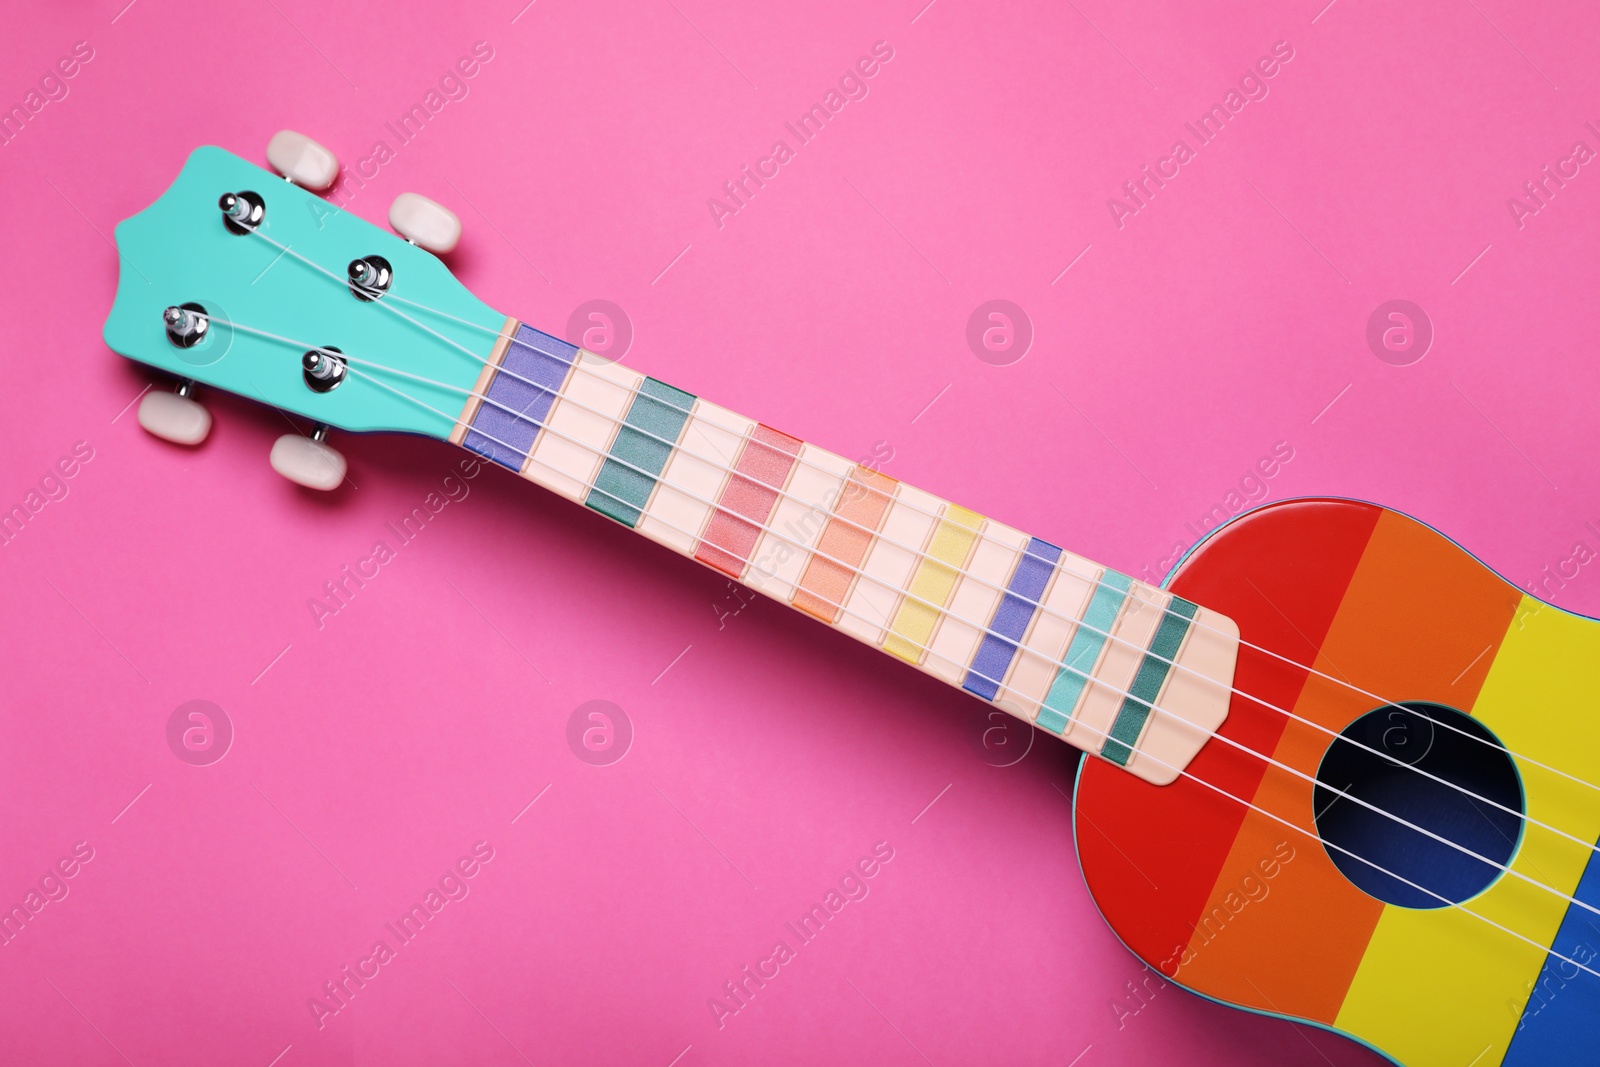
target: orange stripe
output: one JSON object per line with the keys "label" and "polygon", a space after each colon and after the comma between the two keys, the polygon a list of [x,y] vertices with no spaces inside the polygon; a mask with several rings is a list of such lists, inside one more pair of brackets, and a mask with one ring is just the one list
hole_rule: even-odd
{"label": "orange stripe", "polygon": [[830,518],[805,569],[793,606],[829,624],[835,623],[852,582],[873,540],[873,534],[879,527],[898,482],[874,470],[859,465],[854,468],[835,507],[835,517]]}
{"label": "orange stripe", "polygon": [[[1263,1009],[1329,1023],[1335,1019],[1384,905],[1350,884],[1316,841],[1255,812],[1249,812],[1212,892],[1205,914],[1220,906],[1228,917],[1225,934],[1212,938],[1204,922],[1189,945],[1191,960],[1179,969],[1178,979],[1202,985],[1209,994]],[[1316,661],[1317,669],[1386,698],[1431,701],[1469,711],[1516,608],[1517,592],[1441,535],[1402,515],[1386,511],[1379,519]],[[1293,709],[1296,714],[1338,731],[1380,703],[1329,680],[1312,676]],[[1313,832],[1312,784],[1279,768],[1268,768],[1252,802]],[[1290,721],[1272,757],[1313,776],[1332,738],[1317,729]],[[1258,865],[1278,842],[1287,842],[1295,856],[1267,880]],[[1266,887],[1266,895],[1234,912],[1226,906],[1245,898],[1246,876]]]}
{"label": "orange stripe", "polygon": [[[1157,789],[1099,760],[1086,760],[1079,772],[1076,829],[1084,873],[1096,902],[1123,940],[1141,957],[1171,975],[1190,938],[1248,811],[1200,782],[1215,786],[1229,796],[1253,797],[1259,785],[1264,765],[1219,740],[1206,745],[1187,768],[1194,776]],[[1268,506],[1238,518],[1202,544],[1168,583],[1172,593],[1223,612],[1237,622],[1246,638],[1297,663],[1311,663],[1333,620],[1383,509],[1372,505],[1330,500],[1296,500]],[[1245,646],[1240,651],[1229,714],[1217,734],[1257,750],[1270,751],[1281,737],[1285,719],[1241,694],[1254,694],[1279,707],[1292,708],[1304,686],[1307,672]]]}

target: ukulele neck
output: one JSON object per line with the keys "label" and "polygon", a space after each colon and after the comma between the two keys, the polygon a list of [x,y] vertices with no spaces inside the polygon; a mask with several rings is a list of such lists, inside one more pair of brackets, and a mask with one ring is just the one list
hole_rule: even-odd
{"label": "ukulele neck", "polygon": [[450,440],[719,572],[1159,785],[1175,778],[1226,717],[1239,638],[1232,620],[851,461],[508,319]]}

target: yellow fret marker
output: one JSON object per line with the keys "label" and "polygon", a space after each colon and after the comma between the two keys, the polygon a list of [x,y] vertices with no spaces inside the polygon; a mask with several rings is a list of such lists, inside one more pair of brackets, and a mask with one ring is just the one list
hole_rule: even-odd
{"label": "yellow fret marker", "polygon": [[986,520],[979,514],[952,504],[946,507],[945,513],[910,584],[907,597],[903,599],[882,649],[913,664],[920,664],[940,614],[932,605],[945,606],[979,532]]}

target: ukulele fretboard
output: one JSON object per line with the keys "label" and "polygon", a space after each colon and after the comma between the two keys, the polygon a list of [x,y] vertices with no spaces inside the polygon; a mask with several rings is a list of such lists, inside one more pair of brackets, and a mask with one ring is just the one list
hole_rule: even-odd
{"label": "ukulele fretboard", "polygon": [[513,321],[503,329],[451,440],[730,577],[1156,783],[1172,781],[1226,716],[1238,643],[1232,620],[685,392]]}

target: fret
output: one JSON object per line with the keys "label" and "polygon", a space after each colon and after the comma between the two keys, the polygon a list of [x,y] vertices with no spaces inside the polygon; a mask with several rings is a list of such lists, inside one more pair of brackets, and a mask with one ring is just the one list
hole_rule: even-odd
{"label": "fret", "polygon": [[580,349],[572,372],[544,422],[547,431],[540,433],[523,471],[531,479],[569,499],[582,502],[592,487],[635,391],[643,379],[640,374]]}
{"label": "fret", "polygon": [[792,606],[826,623],[835,624],[853,595],[853,585],[889,507],[897,482],[869,468],[857,465],[852,468],[842,494],[817,543],[817,551],[806,563],[800,588],[791,600]]}
{"label": "fret", "polygon": [[648,537],[685,555],[692,556],[702,533],[714,510],[712,502],[720,497],[746,436],[757,424],[722,407],[699,398],[679,435],[679,443],[662,472],[659,485],[637,529]]}
{"label": "fret", "polygon": [[[579,350],[573,346],[509,319],[483,370],[494,375],[488,388],[476,390],[494,403],[483,403],[476,395],[469,397],[456,431],[463,435],[458,443],[504,466],[520,471],[555,398],[571,372]],[[473,428],[466,431],[460,423]]]}
{"label": "fret", "polygon": [[882,523],[880,536],[870,548],[855,584],[839,613],[837,626],[875,647],[880,647],[935,529],[944,504],[939,498],[903,483],[897,483]]}
{"label": "fret", "polygon": [[915,665],[922,665],[929,650],[928,642],[955,587],[960,570],[965,564],[985,520],[983,516],[953,504],[944,504],[943,515],[906,591],[911,595],[902,600],[888,636],[882,645],[882,649]]}
{"label": "fret", "polygon": [[1109,734],[1102,745],[1101,754],[1119,765],[1125,765],[1132,754],[1132,747],[1142,735],[1151,713],[1151,706],[1163,687],[1186,636],[1197,605],[1177,597],[1170,597],[1145,653],[1121,702]]}
{"label": "fret", "polygon": [[928,669],[942,680],[959,687],[967,676],[996,607],[1028,540],[1027,535],[993,520],[986,519],[929,642]]}
{"label": "fret", "polygon": [[1098,568],[1097,585],[1088,606],[1063,658],[1063,666],[1056,674],[1037,719],[1038,725],[1060,736],[1066,737],[1071,718],[1123,606],[1132,579],[1109,569]]}
{"label": "fret", "polygon": [[779,497],[770,521],[771,530],[763,534],[753,554],[748,584],[786,603],[791,602],[808,561],[816,558],[811,551],[821,537],[847,484],[854,463],[806,443],[797,455],[785,494]]}
{"label": "fret", "polygon": [[1125,768],[1140,777],[1161,785],[1175,780],[1180,769],[1223,722],[1228,712],[1239,644],[1239,628],[1230,617],[1201,606],[1174,661],[1181,669],[1169,670],[1164,687],[1153,702],[1161,709],[1180,709],[1181,715],[1152,715]]}
{"label": "fret", "polygon": [[1041,604],[1019,646],[1010,675],[994,702],[1019,717],[1049,728],[1042,715],[1045,699],[1066,655],[1069,641],[1077,631],[1077,624],[1087,607],[1102,569],[1088,560],[1066,551],[1060,551],[1043,596],[1032,598]]}
{"label": "fret", "polygon": [[1226,717],[1238,640],[1231,620],[1029,535],[510,320],[487,362],[462,416],[456,442],[681,553],[1154,782],[1170,781]]}
{"label": "fret", "polygon": [[636,526],[656,487],[663,469],[680,436],[696,397],[652,378],[645,378],[638,387],[606,458],[585,501],[586,505],[631,528]]}
{"label": "fret", "polygon": [[728,479],[695,553],[695,558],[737,580],[743,577],[753,549],[771,517],[783,488],[794,468],[801,441],[759,423],[747,437],[731,475]]}
{"label": "fret", "polygon": [[1074,715],[1064,736],[1090,751],[1101,752],[1143,654],[1155,634],[1170,596],[1141,583],[1133,583],[1124,601],[1121,613],[1113,626]]}
{"label": "fret", "polygon": [[520,325],[514,318],[508,318],[501,328],[489,356],[484,363],[461,415],[449,438],[455,444],[463,444],[482,403],[480,397],[488,392],[494,380]]}
{"label": "fret", "polygon": [[1016,564],[1005,594],[995,609],[986,634],[982,638],[962,687],[986,700],[994,701],[1010,671],[1020,641],[1033,621],[1062,550],[1038,538],[1031,538]]}

